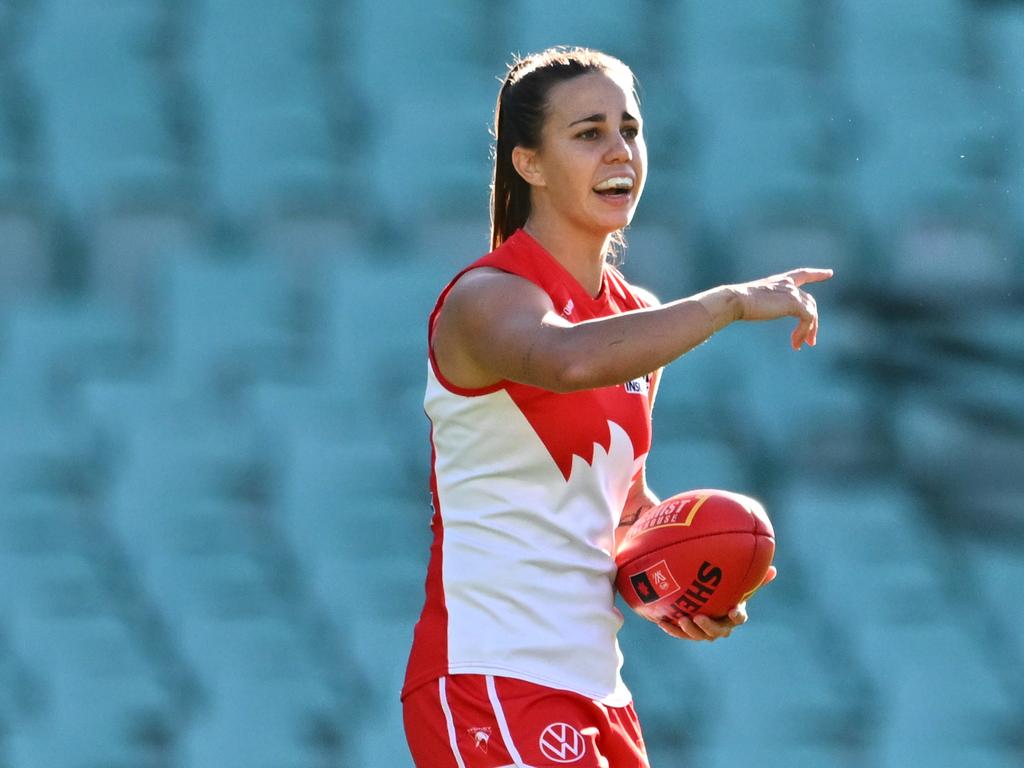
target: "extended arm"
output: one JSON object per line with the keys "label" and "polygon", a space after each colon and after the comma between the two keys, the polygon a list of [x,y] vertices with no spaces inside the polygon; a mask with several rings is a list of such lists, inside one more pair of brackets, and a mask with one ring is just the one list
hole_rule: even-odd
{"label": "extended arm", "polygon": [[814,343],[817,330],[817,314],[813,299],[797,286],[832,276],[829,270],[797,270],[755,282],[714,288],[697,295],[658,306],[573,324],[559,316],[546,293],[527,280],[492,269],[477,269],[465,274],[452,289],[440,313],[433,339],[434,354],[444,375],[459,387],[482,387],[507,379],[558,392],[566,392],[619,384],[655,371],[705,341],[714,333],[738,319],[759,320],[788,316],[799,318],[792,340],[794,347]]}

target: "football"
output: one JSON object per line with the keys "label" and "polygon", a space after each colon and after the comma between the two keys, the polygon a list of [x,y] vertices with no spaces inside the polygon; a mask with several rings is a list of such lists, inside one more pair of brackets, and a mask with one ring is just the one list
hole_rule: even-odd
{"label": "football", "polygon": [[630,608],[651,621],[672,620],[702,614],[720,618],[739,603],[750,598],[762,583],[772,562],[775,549],[774,531],[763,506],[753,498],[724,490],[702,489],[680,493],[645,511],[627,532],[615,556],[617,568],[616,587]]}

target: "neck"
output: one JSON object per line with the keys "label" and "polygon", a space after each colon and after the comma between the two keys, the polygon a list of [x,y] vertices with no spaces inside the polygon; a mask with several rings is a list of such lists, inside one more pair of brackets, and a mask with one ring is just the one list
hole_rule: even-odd
{"label": "neck", "polygon": [[553,220],[548,217],[532,213],[523,229],[541,245],[560,263],[569,271],[591,297],[596,297],[602,287],[604,264],[610,235],[602,235],[584,232],[574,229],[567,222]]}

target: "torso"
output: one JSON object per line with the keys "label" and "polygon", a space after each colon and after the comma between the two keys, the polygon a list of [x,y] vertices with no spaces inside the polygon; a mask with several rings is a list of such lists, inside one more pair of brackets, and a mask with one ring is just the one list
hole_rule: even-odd
{"label": "torso", "polygon": [[[427,580],[427,599],[415,635],[404,691],[443,675],[463,673],[508,676],[579,693],[614,706],[630,700],[619,674],[621,658],[615,637],[623,619],[614,604],[614,532],[628,492],[646,457],[651,435],[647,380],[562,395],[511,381],[491,381],[481,387],[467,387],[449,380],[431,355],[425,404],[432,425],[433,461],[431,480],[434,537]],[[501,270],[530,281],[547,295],[555,311],[573,323],[639,308],[646,304],[613,268],[608,267],[598,297],[591,297],[556,260],[521,230],[499,249],[468,268]],[[445,299],[446,288],[432,316],[431,327]]]}

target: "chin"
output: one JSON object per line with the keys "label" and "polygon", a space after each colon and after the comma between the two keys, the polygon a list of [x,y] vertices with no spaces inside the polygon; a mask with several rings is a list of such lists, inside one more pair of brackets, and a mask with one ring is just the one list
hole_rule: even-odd
{"label": "chin", "polygon": [[623,229],[630,225],[633,215],[632,210],[628,215],[616,217],[603,222],[605,231],[610,234]]}

